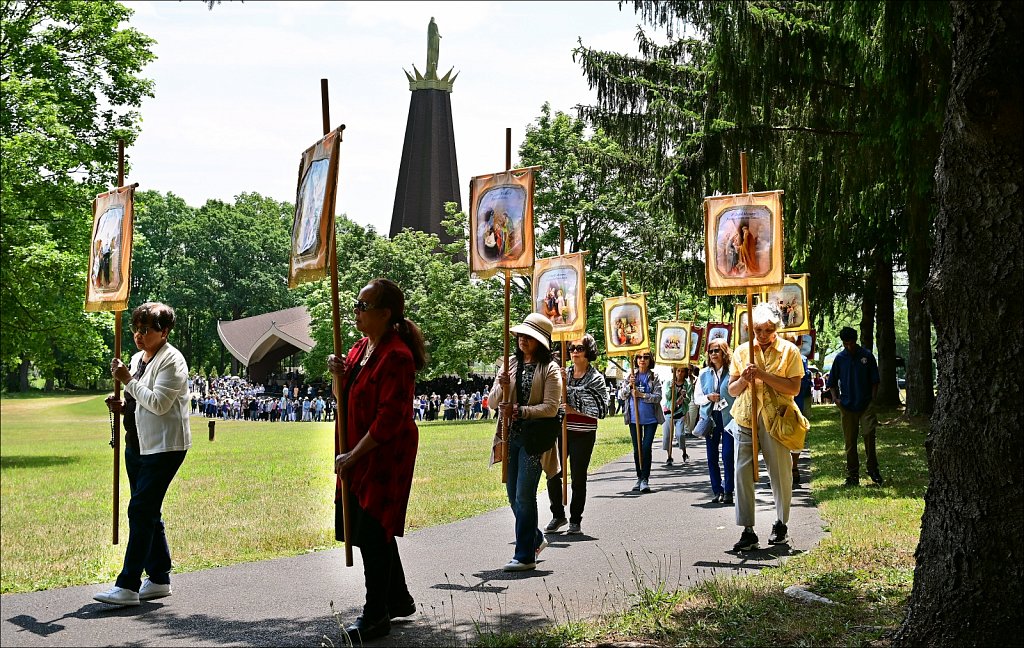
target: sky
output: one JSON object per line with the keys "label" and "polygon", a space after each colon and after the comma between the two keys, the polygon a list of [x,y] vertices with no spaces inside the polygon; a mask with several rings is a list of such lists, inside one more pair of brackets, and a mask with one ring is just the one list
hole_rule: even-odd
{"label": "sky", "polygon": [[389,231],[410,99],[405,71],[425,70],[428,20],[434,16],[441,35],[438,75],[453,67],[458,75],[451,98],[460,183],[465,201],[471,177],[505,169],[505,128],[512,128],[513,165],[527,126],[538,118],[543,102],[575,116],[574,106],[596,100],[571,52],[580,38],[587,47],[635,54],[634,36],[639,21],[629,6],[620,10],[615,2],[224,2],[209,11],[203,2],[123,2],[136,12],[128,24],[157,41],[152,49],[158,58],[143,69],[142,76],[155,81],[154,97],[143,101],[140,138],[126,151],[129,167],[127,182],[140,182],[140,189],[174,193],[196,208],[210,199],[229,201],[244,191],[294,203],[300,154],[322,136],[320,78],[329,79],[331,126],[346,124],[341,154],[337,211],[386,235]]}

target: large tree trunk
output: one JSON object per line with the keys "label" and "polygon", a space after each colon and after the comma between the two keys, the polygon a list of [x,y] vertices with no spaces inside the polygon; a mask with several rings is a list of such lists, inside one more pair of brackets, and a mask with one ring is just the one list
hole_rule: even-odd
{"label": "large tree trunk", "polygon": [[[1024,598],[1024,501],[1021,366],[1024,338],[1022,333],[1024,281],[1024,195],[1022,151],[1022,45],[1024,2],[952,3],[953,34],[953,74],[936,179],[939,204],[928,300],[937,335],[938,396],[927,443],[929,477],[913,586],[906,619],[894,639],[906,645],[1023,645],[1021,602]],[[970,435],[969,446],[964,446],[965,433]]]}
{"label": "large tree trunk", "polygon": [[866,349],[873,352],[873,339],[875,320],[877,289],[876,264],[872,259],[869,263],[868,274],[865,280],[862,298],[862,309],[858,343]]}
{"label": "large tree trunk", "polygon": [[930,415],[934,408],[931,323],[925,303],[926,289],[930,258],[931,203],[926,195],[911,195],[908,207],[908,239],[906,243],[908,284],[906,299],[908,314],[909,351],[906,360],[906,412],[911,415]]}
{"label": "large tree trunk", "polygon": [[880,381],[875,403],[883,407],[895,407],[901,405],[896,374],[896,351],[893,276],[892,256],[890,252],[878,253],[874,275],[877,289],[876,300],[876,336],[875,341],[878,353],[877,357]]}
{"label": "large tree trunk", "polygon": [[19,380],[19,391],[24,392],[28,392],[30,388],[29,378],[29,374],[31,363],[27,356],[22,355],[21,361],[18,372]]}

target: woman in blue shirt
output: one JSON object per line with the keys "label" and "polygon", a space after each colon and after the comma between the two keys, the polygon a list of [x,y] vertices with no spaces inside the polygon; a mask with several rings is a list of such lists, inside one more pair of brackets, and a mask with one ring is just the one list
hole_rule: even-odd
{"label": "woman in blue shirt", "polygon": [[[693,402],[700,406],[700,418],[711,418],[713,424],[712,429],[705,437],[709,474],[713,495],[712,501],[730,505],[734,504],[734,449],[733,436],[727,428],[732,421],[730,409],[734,399],[728,392],[730,373],[731,354],[728,345],[720,338],[709,343],[707,354],[707,365],[700,373],[694,389]],[[719,466],[719,455],[722,461],[722,470]]]}
{"label": "woman in blue shirt", "polygon": [[[661,406],[662,388],[660,380],[653,370],[654,360],[649,350],[643,350],[633,357],[633,371],[619,390],[619,398],[624,401],[624,421],[629,426],[634,452],[634,463],[638,479],[632,490],[647,493],[651,492],[649,481],[652,458],[652,447],[656,428],[665,422],[664,412]],[[640,451],[638,454],[638,421],[641,435]],[[637,418],[635,408],[640,410]]]}

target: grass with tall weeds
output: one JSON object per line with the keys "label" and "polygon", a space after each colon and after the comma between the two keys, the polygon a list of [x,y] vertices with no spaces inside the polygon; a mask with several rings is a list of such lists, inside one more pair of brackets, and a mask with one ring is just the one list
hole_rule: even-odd
{"label": "grass with tall weeds", "polygon": [[[121,466],[119,546],[111,546],[112,451],[108,445],[111,430],[102,394],[0,399],[0,544],[4,554],[0,570],[0,591],[7,593],[109,581],[118,574],[128,533],[126,514],[129,495],[127,479]],[[206,418],[193,417],[193,445],[165,500],[164,513],[178,572],[298,554],[338,546],[333,539],[333,423],[282,423],[217,421],[215,441],[208,441]],[[446,523],[508,505],[497,467],[486,466],[494,427],[493,421],[420,424],[420,444],[406,527],[410,530]],[[592,470],[631,451],[630,441],[619,419],[611,418],[601,422]]]}
{"label": "grass with tall weeds", "polygon": [[[688,589],[672,590],[663,583],[645,579],[639,565],[634,565],[633,597],[628,609],[596,620],[579,621],[535,631],[480,636],[478,646],[522,646],[589,645],[628,640],[663,645],[719,645],[742,646],[783,645],[864,645],[877,641],[901,622],[911,589],[927,473],[924,444],[928,421],[897,419],[899,412],[883,413],[882,420],[893,419],[877,429],[878,455],[885,485],[845,488],[845,454],[838,410],[830,406],[814,406],[808,444],[811,451],[812,493],[829,533],[814,549],[788,559],[783,565],[742,576],[718,576]],[[800,603],[783,593],[792,584],[834,601],[834,605]]]}

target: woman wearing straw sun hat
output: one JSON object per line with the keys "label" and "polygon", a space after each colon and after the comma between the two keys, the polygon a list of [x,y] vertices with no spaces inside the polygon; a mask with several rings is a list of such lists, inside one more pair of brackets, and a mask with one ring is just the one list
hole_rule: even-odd
{"label": "woman wearing straw sun hat", "polygon": [[[515,547],[513,559],[504,566],[504,571],[523,571],[535,569],[537,556],[548,545],[538,526],[537,492],[542,470],[550,477],[558,472],[558,458],[554,445],[540,454],[530,454],[525,447],[522,426],[524,420],[556,417],[559,409],[562,391],[562,372],[551,356],[551,336],[553,325],[549,319],[538,313],[530,313],[522,323],[509,329],[515,337],[515,352],[508,360],[508,372],[499,371],[488,397],[492,408],[497,407],[499,420],[510,420],[507,448],[508,472],[506,486],[508,499],[515,517]],[[495,435],[491,464],[500,460],[501,432]],[[508,393],[508,403],[502,396]]]}

